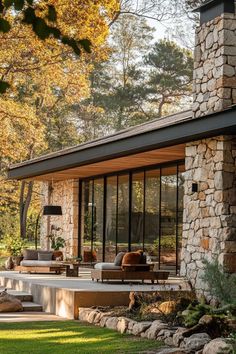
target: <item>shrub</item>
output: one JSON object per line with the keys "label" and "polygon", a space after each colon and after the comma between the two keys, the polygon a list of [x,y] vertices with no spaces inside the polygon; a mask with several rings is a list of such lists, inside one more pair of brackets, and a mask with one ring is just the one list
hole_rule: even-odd
{"label": "shrub", "polygon": [[10,235],[5,235],[3,239],[3,242],[5,250],[12,256],[18,256],[22,254],[22,251],[23,249],[26,245],[24,240],[22,240],[19,234],[14,234],[16,235],[8,234]]}
{"label": "shrub", "polygon": [[217,259],[211,263],[205,260],[204,263],[205,267],[205,271],[201,278],[208,286],[211,296],[218,300],[221,305],[227,305],[232,304],[236,305],[236,274],[229,274],[225,273],[223,267],[219,263]]}

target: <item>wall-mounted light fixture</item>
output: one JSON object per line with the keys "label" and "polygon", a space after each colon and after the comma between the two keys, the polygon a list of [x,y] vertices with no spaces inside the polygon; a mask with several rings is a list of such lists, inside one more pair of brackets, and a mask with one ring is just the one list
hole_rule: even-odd
{"label": "wall-mounted light fixture", "polygon": [[194,193],[198,192],[198,184],[196,183],[192,183],[192,193]]}

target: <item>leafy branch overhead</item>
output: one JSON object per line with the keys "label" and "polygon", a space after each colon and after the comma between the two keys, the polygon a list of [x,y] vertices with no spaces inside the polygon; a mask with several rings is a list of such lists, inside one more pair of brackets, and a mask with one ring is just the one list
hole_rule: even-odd
{"label": "leafy branch overhead", "polygon": [[[44,18],[37,15],[38,6],[37,1],[33,0],[0,0],[0,32],[5,33],[10,32],[12,25],[9,20],[9,16],[8,12],[13,13],[20,14],[19,18],[21,23],[31,26],[32,29],[36,36],[42,40],[44,40],[50,37],[54,38],[64,44],[72,48],[74,53],[79,56],[81,53],[81,49],[84,49],[87,53],[91,53],[91,42],[87,39],[76,40],[72,37],[67,36],[63,34],[56,24],[57,18],[57,13],[55,7],[52,5],[44,4],[46,7],[46,14]],[[0,80],[0,94],[5,93],[10,86],[8,82],[4,81],[2,77]]]}

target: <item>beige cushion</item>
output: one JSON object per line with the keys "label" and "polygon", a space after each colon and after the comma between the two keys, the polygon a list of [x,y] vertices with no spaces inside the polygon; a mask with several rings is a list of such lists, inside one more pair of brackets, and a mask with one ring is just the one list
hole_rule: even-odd
{"label": "beige cushion", "polygon": [[53,265],[53,266],[57,264],[57,262],[55,261],[47,261],[31,260],[25,260],[21,261],[20,265],[25,267],[29,266],[30,267],[49,267]]}
{"label": "beige cushion", "polygon": [[109,270],[120,270],[121,268],[121,266],[117,266],[113,264],[115,263],[107,263],[103,262],[101,263],[97,263],[94,267],[95,269],[99,269],[104,270],[102,269],[106,270],[104,269]]}

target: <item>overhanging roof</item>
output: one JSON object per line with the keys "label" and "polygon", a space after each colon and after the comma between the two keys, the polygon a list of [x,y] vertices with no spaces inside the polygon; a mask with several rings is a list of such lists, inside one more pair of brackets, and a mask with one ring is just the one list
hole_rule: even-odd
{"label": "overhanging roof", "polygon": [[46,155],[11,166],[8,172],[8,179],[24,179],[47,174],[58,171],[66,170],[75,167],[88,165],[94,163],[130,155],[155,149],[167,147],[221,134],[236,134],[236,105],[229,109],[202,117],[193,119],[191,111],[187,111],[159,119],[131,128],[125,130],[107,137],[99,139],[70,148]]}
{"label": "overhanging roof", "polygon": [[200,12],[200,23],[201,25],[206,22],[210,21],[224,13],[234,13],[235,11],[235,4],[234,0],[209,0],[211,1],[206,1],[200,6],[199,6],[192,11],[195,12]]}

